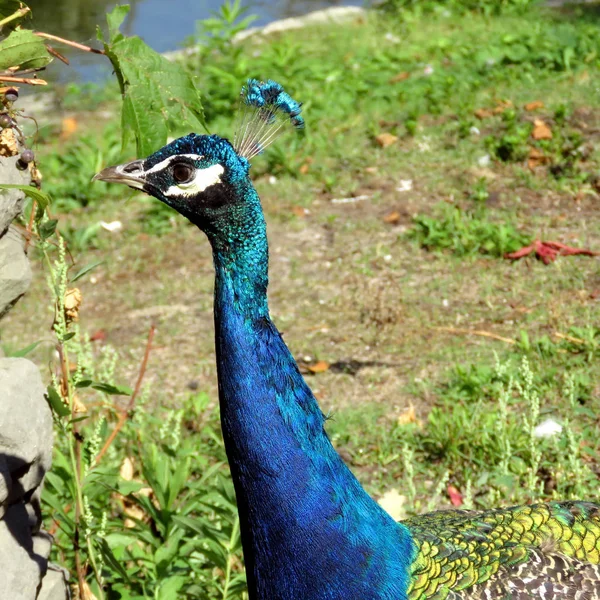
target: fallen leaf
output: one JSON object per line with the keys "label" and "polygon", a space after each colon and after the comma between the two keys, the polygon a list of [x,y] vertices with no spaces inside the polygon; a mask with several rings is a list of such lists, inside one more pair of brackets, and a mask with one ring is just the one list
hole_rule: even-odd
{"label": "fallen leaf", "polygon": [[121,465],[120,469],[119,474],[121,478],[127,481],[132,481],[134,473],[134,462],[133,458],[129,457],[125,457]]}
{"label": "fallen leaf", "polygon": [[305,163],[301,165],[299,169],[300,174],[304,175],[308,173],[309,171],[309,164]]}
{"label": "fallen leaf", "polygon": [[82,592],[80,600],[97,600],[96,596],[93,593],[89,585],[86,581],[82,581],[81,584],[81,592]]}
{"label": "fallen leaf", "polygon": [[99,329],[94,332],[90,337],[90,341],[103,341],[106,339],[107,335],[105,330],[101,329]]}
{"label": "fallen leaf", "polygon": [[398,416],[397,421],[398,425],[405,425],[413,423],[418,423],[419,421],[416,415],[415,407],[411,405],[410,407],[406,409],[403,413]]}
{"label": "fallen leaf", "polygon": [[493,114],[491,110],[483,108],[479,109],[476,109],[474,113],[475,117],[481,120],[491,117]]}
{"label": "fallen leaf", "polygon": [[600,252],[595,252],[585,248],[582,249],[568,246],[559,242],[543,242],[536,239],[533,243],[518,250],[512,253],[505,254],[504,257],[513,260],[517,260],[532,254],[539,259],[546,265],[551,263],[559,256],[580,255],[595,256],[600,255]]}
{"label": "fallen leaf", "polygon": [[528,157],[527,164],[529,169],[533,169],[541,165],[547,164],[551,162],[549,157],[545,156],[543,152],[536,148],[531,148]]}
{"label": "fallen leaf", "polygon": [[410,73],[405,71],[399,73],[391,78],[390,77],[389,83],[397,83],[403,81],[404,81],[410,77]]}
{"label": "fallen leaf", "polygon": [[533,111],[541,109],[545,106],[543,102],[541,101],[533,101],[524,105],[524,109],[527,111]]}
{"label": "fallen leaf", "polygon": [[397,489],[391,489],[383,494],[378,500],[378,504],[397,522],[406,518],[406,513],[404,508],[407,500],[405,496],[401,495]]}
{"label": "fallen leaf", "polygon": [[324,372],[328,370],[330,365],[325,361],[321,360],[311,365],[308,365],[307,368],[311,373],[316,374]]}
{"label": "fallen leaf", "polygon": [[386,132],[381,134],[380,134],[375,137],[377,144],[383,148],[385,148],[395,143],[398,139],[398,137],[392,134]]}
{"label": "fallen leaf", "polygon": [[61,140],[65,140],[71,137],[78,129],[78,124],[77,120],[73,117],[65,117],[61,123],[61,132],[59,136]]}
{"label": "fallen leaf", "polygon": [[447,485],[447,491],[451,504],[456,507],[459,507],[463,505],[463,497],[456,487],[452,485]]}
{"label": "fallen leaf", "polygon": [[501,114],[506,110],[513,107],[513,105],[512,101],[508,100],[498,100],[497,102],[497,106],[494,108],[492,112],[496,115]]}
{"label": "fallen leaf", "polygon": [[396,211],[392,211],[383,218],[383,222],[390,224],[396,224],[400,222],[401,217],[400,213]]}
{"label": "fallen leaf", "polygon": [[533,139],[538,140],[547,140],[552,139],[552,132],[550,128],[543,120],[539,119],[535,119],[532,134]]}
{"label": "fallen leaf", "polygon": [[144,510],[136,504],[131,503],[127,502],[124,506],[124,514],[131,518],[124,519],[124,526],[127,528],[132,528],[136,527],[136,522],[144,520],[145,514]]}
{"label": "fallen leaf", "polygon": [[67,321],[78,321],[79,310],[82,302],[82,294],[78,288],[73,288],[66,291],[64,299],[64,310]]}
{"label": "fallen leaf", "polygon": [[73,394],[73,411],[76,413],[86,413],[87,409],[86,405],[82,402],[77,394]]}
{"label": "fallen leaf", "polygon": [[376,167],[370,166],[372,167],[367,167],[365,168],[365,172],[374,174],[378,172],[378,168]]}
{"label": "fallen leaf", "polygon": [[304,218],[308,213],[307,209],[303,207],[295,206],[291,207],[291,212],[295,215],[300,218]]}

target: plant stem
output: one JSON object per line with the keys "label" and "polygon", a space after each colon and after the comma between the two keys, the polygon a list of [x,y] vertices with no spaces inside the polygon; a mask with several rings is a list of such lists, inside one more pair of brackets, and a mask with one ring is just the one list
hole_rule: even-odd
{"label": "plant stem", "polygon": [[232,568],[233,552],[237,539],[239,535],[239,517],[236,515],[228,547],[228,554],[225,577],[225,581],[224,585],[223,590],[222,600],[228,600],[229,589],[231,578]]}
{"label": "plant stem", "polygon": [[150,328],[146,346],[139,372],[135,388],[125,409],[121,409],[119,415],[117,423],[98,454],[95,460],[96,467],[128,419],[134,407],[136,399],[140,391],[142,382],[144,377],[150,353],[152,347],[152,343],[155,331],[154,323]]}
{"label": "plant stem", "polygon": [[0,21],[0,28],[12,21],[16,19],[20,18],[26,15],[31,9],[28,7],[24,7],[19,9],[12,14],[6,17]]}
{"label": "plant stem", "polygon": [[96,49],[89,46],[50,34],[43,32],[37,32],[36,30],[35,35],[43,38],[61,43],[75,48],[84,51],[92,53],[104,55],[105,54],[104,50]]}
{"label": "plant stem", "polygon": [[33,85],[47,85],[47,81],[40,79],[32,78],[16,77],[12,76],[0,75],[0,81],[4,81],[14,83],[21,83]]}

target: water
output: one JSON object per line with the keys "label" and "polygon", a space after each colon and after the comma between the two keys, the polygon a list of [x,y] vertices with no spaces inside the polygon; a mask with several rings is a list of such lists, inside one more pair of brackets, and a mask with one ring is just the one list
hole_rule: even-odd
{"label": "water", "polygon": [[[121,30],[128,35],[138,35],[157,51],[164,52],[181,47],[185,39],[196,33],[196,22],[209,16],[221,6],[221,0],[129,0],[131,10]],[[40,30],[96,47],[101,47],[96,40],[96,28],[99,24],[106,34],[105,14],[118,3],[111,0],[27,0],[33,12],[33,26]],[[57,50],[69,58],[72,66],[68,67],[55,61],[42,76],[52,80],[88,82],[98,82],[110,75],[110,65],[105,57],[77,51],[55,44]],[[260,26],[281,18],[300,15],[329,6],[362,4],[362,0],[287,0],[283,2],[260,0],[251,4],[243,3],[250,8],[248,13],[259,17],[251,24]]]}

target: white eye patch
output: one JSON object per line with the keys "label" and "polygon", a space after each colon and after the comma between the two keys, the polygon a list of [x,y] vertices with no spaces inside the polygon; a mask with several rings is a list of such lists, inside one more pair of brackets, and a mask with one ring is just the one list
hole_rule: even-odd
{"label": "white eye patch", "polygon": [[196,169],[194,178],[187,182],[170,186],[163,194],[168,197],[188,197],[196,195],[203,192],[209,187],[221,182],[221,176],[224,171],[224,167],[219,164],[215,164],[205,169]]}
{"label": "white eye patch", "polygon": [[202,155],[192,154],[182,154],[170,156],[164,160],[158,163],[143,173],[146,175],[150,173],[158,172],[166,168],[173,162],[178,160],[183,157],[188,158],[194,161],[202,159],[203,157]]}

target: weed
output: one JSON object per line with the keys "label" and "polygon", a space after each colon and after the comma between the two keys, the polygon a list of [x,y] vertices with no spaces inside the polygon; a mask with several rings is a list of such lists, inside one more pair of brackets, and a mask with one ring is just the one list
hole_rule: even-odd
{"label": "weed", "polygon": [[458,256],[466,256],[478,254],[483,254],[500,257],[530,243],[530,237],[518,230],[512,221],[500,223],[491,220],[488,214],[485,210],[466,211],[457,206],[442,204],[438,207],[437,216],[417,215],[413,220],[413,228],[409,230],[408,237],[416,241],[423,247],[429,250],[448,250]]}

